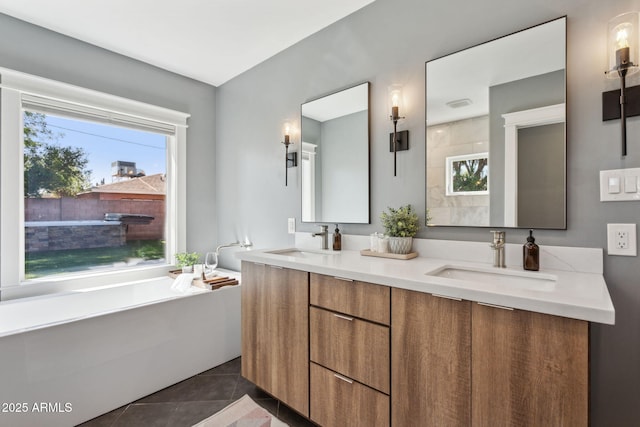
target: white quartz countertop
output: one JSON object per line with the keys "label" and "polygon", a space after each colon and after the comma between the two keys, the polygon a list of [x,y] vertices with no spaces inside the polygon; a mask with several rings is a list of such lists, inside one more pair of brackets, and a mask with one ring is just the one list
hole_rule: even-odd
{"label": "white quartz countertop", "polygon": [[[570,271],[543,268],[538,272],[523,272],[522,267],[509,266],[505,269],[494,268],[491,264],[420,256],[410,260],[401,260],[363,256],[357,250],[329,251],[321,255],[315,254],[306,258],[273,253],[273,249],[240,252],[235,255],[241,260],[266,264],[394,287],[495,305],[607,324],[615,324],[615,311],[603,275],[598,273]],[[554,281],[542,281],[542,286],[519,286],[511,284],[508,280],[486,281],[464,280],[433,276],[427,273],[449,267],[494,271],[511,275],[525,275],[529,277],[554,278]]]}

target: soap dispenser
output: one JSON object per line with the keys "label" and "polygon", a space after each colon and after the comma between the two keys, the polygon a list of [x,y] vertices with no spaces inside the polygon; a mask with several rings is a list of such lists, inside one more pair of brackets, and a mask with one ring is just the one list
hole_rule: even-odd
{"label": "soap dispenser", "polygon": [[341,249],[341,235],[337,224],[336,223],[336,227],[333,236],[333,250],[336,251],[340,251]]}
{"label": "soap dispenser", "polygon": [[533,236],[533,231],[531,228],[529,231],[529,237],[527,237],[527,243],[524,244],[523,249],[523,267],[525,270],[538,271],[539,269],[539,246],[535,243],[535,239]]}

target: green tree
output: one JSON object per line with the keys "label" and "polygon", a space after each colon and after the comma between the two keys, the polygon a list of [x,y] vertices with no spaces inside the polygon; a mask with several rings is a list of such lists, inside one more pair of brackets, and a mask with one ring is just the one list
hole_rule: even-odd
{"label": "green tree", "polygon": [[453,162],[454,175],[453,178],[453,188],[455,192],[472,191],[487,191],[487,175],[485,169],[487,165],[487,158],[482,158],[480,159],[459,161]]}
{"label": "green tree", "polygon": [[47,192],[59,197],[67,196],[72,197],[90,187],[90,171],[86,169],[88,162],[87,155],[82,148],[67,146],[61,146],[56,142],[65,135],[54,132],[48,127],[45,114],[26,111],[24,115],[24,191],[25,197],[40,197]]}

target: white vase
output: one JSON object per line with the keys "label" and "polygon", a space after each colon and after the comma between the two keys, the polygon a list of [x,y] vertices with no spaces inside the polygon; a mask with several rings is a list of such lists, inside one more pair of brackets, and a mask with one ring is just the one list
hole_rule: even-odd
{"label": "white vase", "polygon": [[389,237],[389,248],[391,253],[398,254],[407,254],[411,252],[412,244],[412,237]]}

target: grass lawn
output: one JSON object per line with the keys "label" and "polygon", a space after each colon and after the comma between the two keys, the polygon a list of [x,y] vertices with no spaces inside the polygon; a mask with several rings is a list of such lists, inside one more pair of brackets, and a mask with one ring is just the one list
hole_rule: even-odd
{"label": "grass lawn", "polygon": [[132,241],[121,247],[77,249],[71,250],[47,251],[25,253],[25,279],[31,279],[48,275],[61,273],[74,272],[92,269],[98,267],[109,267],[115,264],[126,264],[128,258],[143,258],[147,260],[157,260],[164,259],[164,240],[151,240],[149,241]]}

